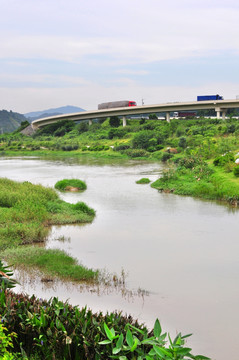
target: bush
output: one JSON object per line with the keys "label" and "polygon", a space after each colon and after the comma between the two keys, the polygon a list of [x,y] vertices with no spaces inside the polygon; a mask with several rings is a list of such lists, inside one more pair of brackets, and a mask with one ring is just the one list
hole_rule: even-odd
{"label": "bush", "polygon": [[121,144],[121,145],[114,147],[114,151],[122,151],[126,150],[130,148],[130,146],[126,144]]}
{"label": "bush", "polygon": [[200,163],[202,162],[198,159],[194,157],[187,157],[179,159],[178,164],[180,166],[184,167],[188,169],[192,169],[193,168]]}
{"label": "bush", "polygon": [[74,121],[70,120],[62,120],[55,123],[50,124],[45,126],[36,132],[34,136],[35,137],[42,135],[48,135],[58,136],[62,136],[66,133],[70,132],[75,126],[75,125]]}
{"label": "bush", "polygon": [[231,152],[227,152],[227,153],[220,156],[216,158],[213,162],[214,165],[217,166],[223,166],[228,163],[236,161],[235,160],[233,154]]}
{"label": "bush", "polygon": [[167,152],[163,153],[163,154],[161,158],[161,161],[164,162],[166,162],[173,157],[173,154],[171,154]]}
{"label": "bush", "polygon": [[123,138],[127,132],[127,130],[125,129],[119,129],[113,128],[111,129],[110,129],[108,133],[108,137],[109,139],[118,138]]}
{"label": "bush", "polygon": [[234,175],[237,177],[239,177],[239,166],[236,166],[233,170]]}
{"label": "bush", "polygon": [[132,144],[133,148],[138,149],[146,149],[151,146],[157,145],[158,142],[154,135],[156,135],[154,131],[150,131],[146,130],[144,131],[140,131],[140,132],[135,134],[132,140]]}
{"label": "bush", "polygon": [[111,117],[110,118],[109,123],[111,127],[116,127],[116,128],[120,126],[120,120],[118,116],[113,116]]}
{"label": "bush", "polygon": [[87,132],[89,130],[89,126],[88,122],[83,122],[83,121],[79,123],[76,127],[79,134],[84,133],[82,132]]}
{"label": "bush", "polygon": [[147,157],[148,155],[148,154],[145,150],[141,149],[127,149],[129,150],[125,150],[125,152],[128,156],[132,158],[143,157]]}
{"label": "bush", "polygon": [[182,148],[186,148],[187,144],[187,141],[185,137],[180,137],[179,139],[178,146]]}

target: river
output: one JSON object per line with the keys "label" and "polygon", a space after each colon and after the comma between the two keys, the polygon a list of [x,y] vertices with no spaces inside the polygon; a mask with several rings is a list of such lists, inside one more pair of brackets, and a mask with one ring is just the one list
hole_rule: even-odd
{"label": "river", "polygon": [[109,311],[118,310],[131,315],[151,328],[156,318],[160,320],[163,330],[168,331],[173,338],[178,332],[194,334],[187,343],[193,350],[193,354],[203,354],[217,360],[238,360],[239,346],[238,336],[239,332],[239,244],[237,230],[239,219],[239,211],[222,204],[169,194],[160,193],[148,185],[139,185],[134,182],[144,176],[153,181],[158,178],[161,168],[161,164],[134,161],[91,159],[87,158],[77,159],[46,159],[30,157],[22,158],[2,158],[0,160],[0,176],[20,181],[29,181],[36,184],[53,187],[58,180],[65,178],[78,178],[87,182],[87,190],[82,193],[71,193],[59,194],[65,201],[72,202],[83,201],[96,210],[96,217],[92,224],[52,227],[50,234],[45,246],[51,248],[60,248],[77,258],[82,264],[95,269],[105,269],[106,273],[126,274],[126,288],[90,288],[57,282],[46,284],[41,283],[38,278],[32,279],[26,275],[21,277],[21,286],[16,290],[46,298],[56,296],[74,305],[87,306],[96,311]]}

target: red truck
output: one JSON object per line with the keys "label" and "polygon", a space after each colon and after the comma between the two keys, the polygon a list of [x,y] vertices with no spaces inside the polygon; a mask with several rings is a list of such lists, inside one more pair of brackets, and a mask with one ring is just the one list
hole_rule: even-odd
{"label": "red truck", "polygon": [[98,105],[98,110],[104,109],[117,108],[122,107],[126,107],[137,106],[137,103],[134,101],[125,100],[121,101],[117,101],[102,103]]}

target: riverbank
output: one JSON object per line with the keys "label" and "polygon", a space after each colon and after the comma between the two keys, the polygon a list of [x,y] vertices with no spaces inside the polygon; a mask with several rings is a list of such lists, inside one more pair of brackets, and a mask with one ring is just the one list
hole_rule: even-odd
{"label": "riverbank", "polygon": [[234,176],[232,172],[227,172],[224,167],[217,167],[210,163],[199,160],[186,158],[181,160],[178,165],[173,164],[163,171],[161,177],[150,185],[154,188],[160,191],[181,195],[185,195],[210,200],[217,200],[229,203],[236,207],[239,203],[239,179]]}
{"label": "riverbank", "polygon": [[[39,156],[45,158],[53,157],[76,158],[127,159],[137,160],[158,161],[163,162],[171,170],[155,183],[153,187],[165,191],[208,199],[222,200],[234,204],[238,198],[239,183],[233,174],[234,169],[237,165],[233,162],[216,170],[213,161],[217,158],[229,152],[233,153],[236,160],[239,149],[239,144],[238,140],[239,130],[238,120],[232,117],[225,120],[205,118],[183,119],[174,119],[169,123],[157,120],[157,116],[151,116],[150,120],[142,119],[127,119],[127,126],[123,127],[120,118],[113,127],[110,119],[106,119],[102,122],[95,122],[90,126],[84,122],[76,124],[72,121],[61,120],[57,123],[48,125],[38,131],[31,136],[26,136],[18,132],[10,134],[3,134],[0,138],[0,156]],[[198,174],[198,169],[190,168],[181,163],[181,159],[188,159],[184,162],[190,162],[192,158],[208,164],[207,171],[214,171],[214,175],[206,176],[202,173]],[[223,187],[221,182],[223,179]]]}
{"label": "riverbank", "polygon": [[[60,282],[45,284],[25,277],[28,282],[22,287],[22,291],[30,295],[34,294],[43,299],[55,296],[64,301],[68,299],[71,304],[82,307],[86,305],[95,311],[112,311],[116,308],[147,324],[151,329],[157,316],[163,325],[174,337],[178,328],[184,333],[195,333],[188,345],[197,353],[207,354],[213,358],[223,359],[226,355],[218,339],[220,325],[226,327],[229,320],[232,334],[237,333],[235,314],[235,303],[230,295],[235,289],[235,270],[237,246],[235,235],[238,212],[212,202],[195,200],[190,198],[160,194],[149,186],[137,185],[135,181],[146,176],[152,181],[156,180],[161,167],[157,164],[129,161],[116,161],[112,162],[92,159],[88,161],[75,159],[45,160],[34,158],[5,158],[0,161],[0,168],[3,175],[13,179],[25,180],[53,187],[59,177],[66,179],[70,172],[72,177],[84,179],[89,187],[83,194],[63,194],[64,200],[72,202],[81,199],[95,208],[97,212],[97,217],[92,225],[54,228],[51,237],[52,241],[46,244],[48,248],[59,248],[64,249],[87,266],[101,269],[107,266],[108,272],[120,274],[122,267],[127,275],[125,284],[132,289],[142,289],[149,290],[149,294],[143,298],[123,299],[120,293],[93,293],[87,289],[80,292],[81,285],[70,286]],[[234,359],[233,353],[237,351],[236,343],[230,350],[230,358]],[[206,322],[201,323],[200,312],[205,314]],[[199,293],[208,293],[203,303]],[[230,341],[231,335],[226,331],[225,336],[226,342]],[[175,273],[183,280],[175,284]],[[214,306],[215,295],[218,300],[218,306]],[[63,243],[60,237],[65,235],[66,239]],[[223,252],[223,258],[218,256]]]}
{"label": "riverbank", "polygon": [[[80,265],[72,258],[61,252],[56,252],[37,247],[26,247],[26,245],[32,245],[41,242],[45,240],[49,231],[49,226],[56,224],[65,224],[88,223],[93,221],[95,215],[95,211],[82,202],[71,204],[60,199],[57,193],[54,189],[44,187],[40,185],[34,185],[27,181],[20,183],[4,178],[0,178],[0,247],[2,256],[4,259],[17,265],[21,264],[29,266],[37,267],[46,274],[57,275],[63,278],[68,277],[75,280],[82,280],[93,279],[97,277],[98,272],[87,269]],[[51,261],[47,263],[47,259],[51,259]]]}

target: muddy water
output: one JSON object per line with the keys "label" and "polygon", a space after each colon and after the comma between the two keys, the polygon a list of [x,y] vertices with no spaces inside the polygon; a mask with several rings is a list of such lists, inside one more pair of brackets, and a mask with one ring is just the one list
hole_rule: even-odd
{"label": "muddy water", "polygon": [[71,159],[45,160],[30,158],[12,159],[0,158],[0,176],[21,181],[26,180],[52,187],[59,180],[65,178],[79,178],[86,181],[88,188],[84,193],[68,193],[60,196],[65,200],[71,202],[83,201],[95,209],[97,213],[92,225],[53,227],[46,244],[47,248],[60,248],[77,258],[84,265],[120,275],[123,271],[126,275],[126,288],[111,288],[105,287],[91,288],[58,282],[43,285],[37,278],[29,280],[26,274],[20,290],[43,297],[57,296],[62,299],[81,306],[87,305],[94,310],[112,311],[117,309],[132,315],[151,327],[158,316],[163,328],[174,336],[178,332],[194,334],[188,342],[194,353],[201,353],[217,360],[238,360],[239,346],[238,336],[239,332],[239,251],[238,230],[239,212],[224,205],[167,194],[159,193],[148,185],[137,185],[135,181],[145,176],[153,181],[159,176],[160,164],[133,161],[75,160]]}

